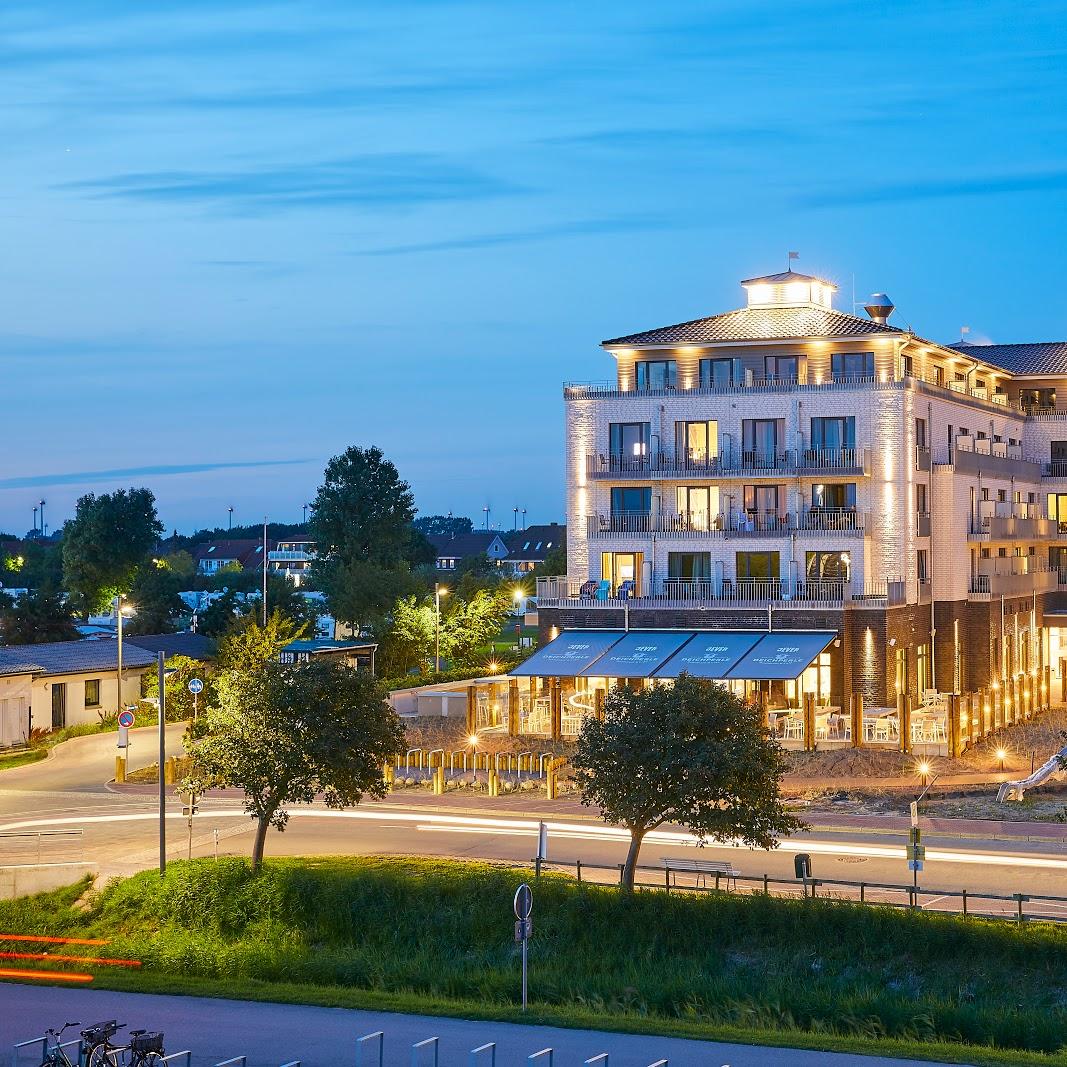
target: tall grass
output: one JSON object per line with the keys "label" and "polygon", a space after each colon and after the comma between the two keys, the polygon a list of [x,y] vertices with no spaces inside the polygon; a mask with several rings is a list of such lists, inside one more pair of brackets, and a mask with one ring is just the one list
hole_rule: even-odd
{"label": "tall grass", "polygon": [[[605,1015],[643,1015],[749,1028],[972,1043],[1001,1048],[1055,1052],[1067,1042],[1067,929],[990,922],[817,900],[621,892],[544,876],[536,886],[535,934],[531,947],[531,987],[535,1003],[580,1007]],[[115,955],[138,955],[147,969],[177,975],[306,983],[513,1005],[518,994],[511,900],[522,873],[488,866],[408,859],[270,860],[258,878],[241,859],[171,864],[164,880],[149,872],[111,885],[83,912],[72,910],[70,891],[25,904],[0,904],[0,925],[46,931],[110,936]]]}

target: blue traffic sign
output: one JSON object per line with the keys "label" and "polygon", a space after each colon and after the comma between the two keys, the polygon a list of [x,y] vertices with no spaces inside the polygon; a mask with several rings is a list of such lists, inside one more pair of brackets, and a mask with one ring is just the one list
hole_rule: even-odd
{"label": "blue traffic sign", "polygon": [[188,686],[189,692],[195,695],[201,693],[204,687],[204,682],[198,678],[194,678],[189,681]]}
{"label": "blue traffic sign", "polygon": [[118,723],[120,727],[127,728],[133,726],[135,720],[135,716],[133,712],[127,709],[119,713],[118,718]]}

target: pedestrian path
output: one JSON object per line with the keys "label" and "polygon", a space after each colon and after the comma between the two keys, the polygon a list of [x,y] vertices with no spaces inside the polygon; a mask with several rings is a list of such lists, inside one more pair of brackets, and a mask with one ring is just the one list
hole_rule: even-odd
{"label": "pedestrian path", "polygon": [[[247,1057],[247,1067],[273,1067],[299,1060],[301,1067],[356,1067],[358,1037],[380,1031],[384,1036],[383,1067],[417,1067],[434,1063],[432,1042],[413,1052],[413,1044],[437,1037],[438,1067],[467,1067],[471,1049],[495,1042],[497,1067],[525,1066],[533,1053],[552,1048],[552,1067],[579,1067],[599,1054],[608,1053],[608,1067],[645,1067],[665,1059],[670,1067],[931,1067],[930,1062],[732,1044],[561,1028],[296,1005],[4,984],[0,995],[5,1009],[0,1015],[0,1049],[9,1049],[15,1042],[39,1035],[45,1027],[75,1019],[86,1025],[99,1019],[118,1018],[132,1026],[164,1031],[167,1053],[192,1050],[191,1067],[207,1067],[238,1056]],[[378,1067],[376,1041],[364,1045],[362,1067]],[[541,1067],[550,1063],[547,1055],[533,1062]]]}

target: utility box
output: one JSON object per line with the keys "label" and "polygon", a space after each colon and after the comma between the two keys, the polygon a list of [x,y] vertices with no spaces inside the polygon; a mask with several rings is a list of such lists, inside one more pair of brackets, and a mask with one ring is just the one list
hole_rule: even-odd
{"label": "utility box", "polygon": [[794,856],[795,875],[797,879],[806,880],[811,878],[811,862],[810,855],[801,853]]}

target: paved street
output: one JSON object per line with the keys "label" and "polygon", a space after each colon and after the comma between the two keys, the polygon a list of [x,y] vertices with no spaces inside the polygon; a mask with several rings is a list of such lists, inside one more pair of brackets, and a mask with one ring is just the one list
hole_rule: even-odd
{"label": "paved street", "polygon": [[[612,880],[614,873],[594,866],[617,867],[625,855],[624,840],[575,803],[514,796],[491,800],[483,795],[455,793],[442,799],[411,790],[346,812],[296,808],[288,831],[268,835],[267,855],[336,854],[416,854],[529,862],[536,851],[536,819],[549,821],[549,860],[570,864],[582,860],[585,878]],[[106,785],[114,766],[114,735],[106,734],[77,739],[58,748],[51,759],[0,774],[0,830],[80,829],[81,837],[0,842],[0,864],[80,860],[92,862],[104,875],[130,873],[158,862],[158,820],[153,788],[118,793]],[[1062,842],[961,837],[946,819],[924,837],[929,850],[919,885],[930,891],[923,905],[955,911],[961,902],[939,896],[949,891],[1064,895],[1067,849]],[[711,845],[700,856],[727,860],[747,876],[789,879],[788,891],[798,892],[793,869],[793,854],[808,851],[816,878],[870,883],[907,884],[910,880],[903,853],[904,832],[885,832],[885,821],[851,818],[835,830],[820,827],[801,832],[773,853]],[[193,829],[193,856],[249,854],[253,827],[235,796],[204,800]],[[642,862],[660,866],[664,857],[692,854],[691,840],[669,830],[646,841]],[[174,858],[187,854],[188,827],[175,797],[168,807],[168,854]],[[153,727],[133,732],[133,767],[153,762],[156,736]],[[1045,902],[1040,913],[1052,917],[1067,915],[1067,902]],[[168,728],[167,751],[179,752],[182,726]],[[1029,823],[1025,833],[1057,835],[1062,828]],[[874,899],[902,900],[899,895],[868,888],[864,893]],[[984,905],[1010,915],[1016,906],[1011,901]],[[853,895],[859,890],[825,887],[819,891]]]}
{"label": "paved street", "polygon": [[[355,1063],[357,1038],[378,1030],[385,1032],[385,1066],[406,1067],[412,1063],[411,1044],[435,1036],[440,1038],[440,1067],[466,1067],[470,1050],[489,1041],[497,1044],[498,1067],[523,1064],[532,1053],[552,1047],[555,1067],[576,1067],[599,1053],[609,1052],[612,1067],[644,1067],[666,1057],[673,1067],[852,1067],[904,1067],[917,1061],[618,1034],[603,1032],[302,1006],[183,997],[114,993],[101,990],[33,987],[7,984],[0,987],[4,1010],[0,1015],[0,1048],[7,1049],[15,1042],[38,1036],[45,1027],[76,1019],[83,1024],[113,1017],[132,1026],[164,1031],[167,1053],[190,1049],[194,1067],[206,1067],[237,1055],[248,1056],[248,1067],[268,1067],[299,1059],[303,1067]],[[40,1060],[27,1053],[14,1067],[38,1067]],[[430,1047],[416,1064],[434,1063]],[[373,1057],[362,1062],[365,1067],[378,1063]]]}

